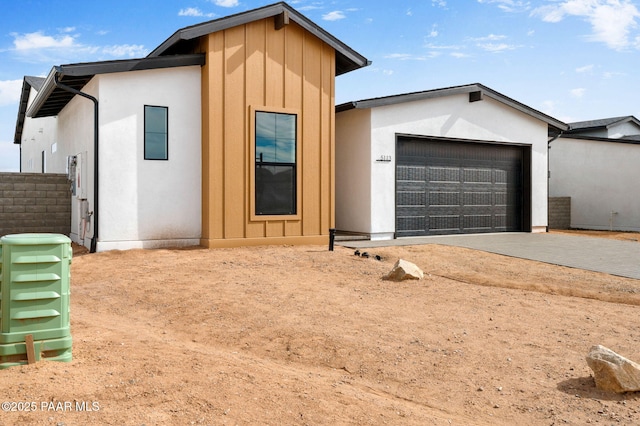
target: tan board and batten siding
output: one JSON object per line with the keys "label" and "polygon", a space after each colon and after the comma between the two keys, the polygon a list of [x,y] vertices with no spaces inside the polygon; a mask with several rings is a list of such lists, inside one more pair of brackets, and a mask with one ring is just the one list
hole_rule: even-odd
{"label": "tan board and batten siding", "polygon": [[[284,244],[325,244],[335,222],[334,143],[335,126],[334,105],[335,49],[293,22],[277,30],[272,17],[213,33],[201,38],[200,49],[208,55],[202,71],[203,157],[203,220],[201,245],[208,247],[224,247],[244,245]],[[294,216],[260,218],[252,214],[253,180],[253,164],[252,111],[257,110],[298,112],[298,189],[298,214]]]}

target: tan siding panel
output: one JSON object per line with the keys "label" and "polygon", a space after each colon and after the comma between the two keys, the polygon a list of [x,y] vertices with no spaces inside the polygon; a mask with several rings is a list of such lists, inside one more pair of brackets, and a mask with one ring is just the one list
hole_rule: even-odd
{"label": "tan siding panel", "polygon": [[320,195],[320,166],[319,162],[321,138],[320,120],[321,116],[320,107],[320,92],[322,85],[322,75],[321,68],[323,59],[322,44],[318,39],[306,33],[303,57],[305,70],[303,88],[303,119],[302,163],[301,167],[303,203],[302,201],[303,215],[303,235],[319,235]]}
{"label": "tan siding panel", "polygon": [[224,38],[222,33],[216,33],[209,36],[205,77],[209,80],[208,91],[204,96],[208,96],[208,104],[207,113],[203,121],[207,122],[207,136],[203,138],[203,144],[208,146],[208,156],[203,160],[208,162],[209,174],[209,183],[207,193],[208,217],[202,219],[208,223],[209,234],[203,234],[203,238],[224,238],[224,205],[223,201],[224,193],[224,132],[224,75],[219,71],[223,69],[224,59]]}
{"label": "tan siding panel", "polygon": [[[335,51],[293,22],[276,31],[270,18],[209,35],[202,47],[208,54],[203,73],[203,180],[203,243],[209,247],[233,245],[245,240],[249,244],[323,241],[334,222],[334,135],[334,85]],[[300,113],[298,120],[299,131],[298,150],[300,154],[298,165],[300,206],[298,217],[259,219],[251,210],[252,183],[250,176],[253,167],[250,107],[294,110]]]}
{"label": "tan siding panel", "polygon": [[[250,114],[249,107],[264,104],[265,98],[265,33],[268,21],[264,20],[247,24],[246,39],[247,50],[246,81],[246,95],[245,110]],[[250,238],[266,237],[266,224],[263,222],[253,222],[249,221],[247,224],[246,236]],[[245,205],[247,218],[250,217],[251,202],[250,197],[252,196],[251,185],[254,184],[247,179],[245,194]],[[247,116],[245,121],[247,138],[246,139],[246,153],[251,152],[251,146],[255,141],[248,135],[251,135],[250,128],[252,121],[252,117]],[[247,168],[254,167],[254,163],[248,154],[246,159]]]}
{"label": "tan siding panel", "polygon": [[284,221],[269,221],[267,222],[266,223],[266,236],[269,237],[280,237],[284,236]]}
{"label": "tan siding panel", "polygon": [[333,198],[334,189],[333,187],[334,163],[333,159],[334,137],[334,99],[333,92],[334,72],[335,66],[333,60],[335,56],[333,49],[329,46],[325,44],[323,47],[325,60],[322,65],[322,79],[323,83],[321,97],[321,124],[322,132],[321,164],[320,168],[321,176],[321,187],[320,234],[328,233],[328,229],[332,227],[334,223],[333,218],[334,213]]}
{"label": "tan siding panel", "polygon": [[266,105],[277,107],[284,107],[284,84],[283,79],[285,55],[285,37],[286,29],[277,30],[271,25],[267,25],[266,42],[266,61],[265,65],[266,93]]}
{"label": "tan siding panel", "polygon": [[[210,139],[210,87],[209,83],[211,79],[209,75],[211,67],[208,62],[203,67],[201,71],[201,98],[202,132],[201,145],[202,153],[201,166],[202,174],[201,178],[202,202],[202,213],[201,238],[208,239],[211,234],[211,199],[210,194],[212,182],[211,171],[211,159],[209,137]],[[205,37],[200,42],[200,51],[209,55],[209,37]]]}
{"label": "tan siding panel", "polygon": [[[284,99],[285,107],[302,111],[303,52],[304,30],[296,24],[293,23],[285,27],[286,35],[285,57],[286,65],[284,72]],[[302,222],[299,220],[286,222],[284,231],[286,236],[297,236],[302,235]],[[298,125],[302,126],[302,117],[299,117]],[[298,149],[300,149],[301,141],[299,141]],[[299,166],[298,173],[302,170]]]}
{"label": "tan siding panel", "polygon": [[247,220],[245,211],[246,187],[246,139],[245,130],[246,124],[245,117],[246,113],[244,91],[245,93],[245,26],[225,30],[225,66],[224,70],[225,78],[224,109],[225,114],[224,133],[225,190],[224,197],[225,219],[225,233],[224,238],[245,238],[245,227]]}

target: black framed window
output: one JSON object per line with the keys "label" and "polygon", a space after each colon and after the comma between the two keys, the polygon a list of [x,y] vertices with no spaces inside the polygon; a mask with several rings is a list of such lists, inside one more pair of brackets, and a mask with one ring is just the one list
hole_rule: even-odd
{"label": "black framed window", "polygon": [[144,110],[144,156],[145,160],[168,160],[168,107],[154,106],[145,105]]}
{"label": "black framed window", "polygon": [[255,215],[293,215],[297,213],[296,190],[296,180],[297,114],[264,112],[257,111],[255,117]]}

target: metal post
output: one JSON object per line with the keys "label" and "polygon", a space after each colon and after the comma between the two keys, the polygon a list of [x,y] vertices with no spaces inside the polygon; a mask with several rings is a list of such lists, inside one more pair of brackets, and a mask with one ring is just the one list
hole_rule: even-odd
{"label": "metal post", "polygon": [[334,228],[330,228],[329,231],[329,251],[333,251],[334,249],[334,245],[336,229]]}

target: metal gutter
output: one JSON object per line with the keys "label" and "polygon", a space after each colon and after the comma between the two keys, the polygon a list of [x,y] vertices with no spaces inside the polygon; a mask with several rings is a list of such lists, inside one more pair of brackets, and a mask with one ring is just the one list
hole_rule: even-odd
{"label": "metal gutter", "polygon": [[26,112],[27,117],[32,118],[40,109],[48,99],[55,89],[56,85],[54,79],[56,73],[56,69],[54,66],[43,83],[41,88],[38,92],[32,103],[29,107]]}
{"label": "metal gutter", "polygon": [[66,91],[83,97],[90,100],[94,103],[94,207],[93,211],[94,225],[93,234],[90,246],[90,253],[95,253],[97,248],[98,234],[99,227],[98,226],[99,208],[98,204],[99,200],[98,168],[99,164],[99,104],[96,98],[88,94],[65,85],[58,80],[58,71],[56,68],[53,77],[55,86]]}

